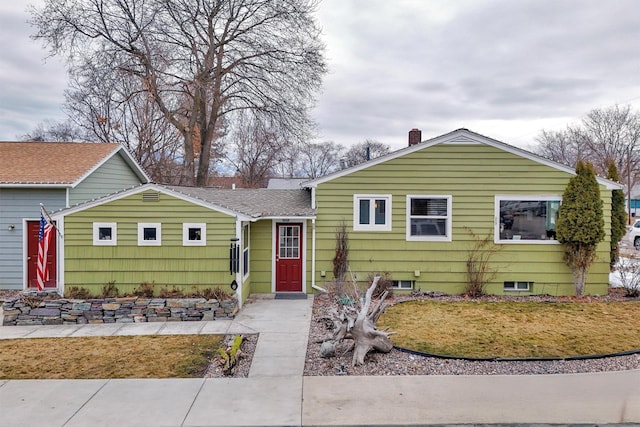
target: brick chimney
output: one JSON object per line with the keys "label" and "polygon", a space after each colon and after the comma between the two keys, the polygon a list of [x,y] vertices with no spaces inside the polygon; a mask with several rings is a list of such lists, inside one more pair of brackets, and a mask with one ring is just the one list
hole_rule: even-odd
{"label": "brick chimney", "polygon": [[421,130],[415,128],[409,131],[408,139],[408,142],[409,146],[412,146],[420,143],[422,139],[421,132]]}

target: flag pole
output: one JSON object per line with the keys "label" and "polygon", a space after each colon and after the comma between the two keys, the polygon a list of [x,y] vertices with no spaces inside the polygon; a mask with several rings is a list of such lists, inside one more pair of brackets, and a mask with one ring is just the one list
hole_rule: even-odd
{"label": "flag pole", "polygon": [[63,238],[63,236],[57,226],[52,219],[49,213],[44,206],[43,203],[41,203],[39,204],[41,209],[47,218],[49,222],[53,227],[56,231],[60,238]]}

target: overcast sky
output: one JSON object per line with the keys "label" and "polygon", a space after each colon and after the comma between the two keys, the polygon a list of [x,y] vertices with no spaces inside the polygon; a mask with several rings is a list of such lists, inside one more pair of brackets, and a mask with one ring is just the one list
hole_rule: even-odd
{"label": "overcast sky", "polygon": [[[330,140],[345,145],[372,139],[400,148],[406,145],[408,131],[415,127],[422,129],[425,139],[463,127],[514,145],[529,147],[542,129],[559,129],[576,122],[590,109],[630,103],[636,111],[640,110],[640,3],[634,0],[325,0],[321,3],[318,17],[326,44],[329,69],[314,115],[319,125],[319,141]],[[1,0],[0,8],[0,140],[14,140],[43,121],[65,119],[61,109],[66,79],[64,68],[56,59],[45,60],[46,52],[28,37],[33,31],[27,23],[26,6],[39,0]]]}

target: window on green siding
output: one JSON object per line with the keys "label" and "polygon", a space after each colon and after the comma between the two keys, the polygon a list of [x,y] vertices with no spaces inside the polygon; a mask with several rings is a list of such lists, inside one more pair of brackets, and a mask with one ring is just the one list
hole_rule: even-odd
{"label": "window on green siding", "polygon": [[100,246],[113,246],[117,245],[117,223],[109,223],[97,222],[93,224],[93,245]]}
{"label": "window on green siding", "polygon": [[183,223],[183,246],[206,246],[206,223]]}
{"label": "window on green siding", "polygon": [[250,270],[249,269],[250,265],[249,264],[249,241],[250,235],[249,224],[245,224],[243,227],[242,241],[243,251],[243,268],[242,266],[244,276],[248,275]]}
{"label": "window on green siding", "polygon": [[138,246],[161,246],[161,223],[138,223]]}
{"label": "window on green siding", "polygon": [[354,231],[391,231],[391,195],[368,195],[364,194],[360,195],[356,194],[354,197]]}
{"label": "window on green siding", "polygon": [[452,206],[452,197],[448,195],[408,195],[406,208],[407,212],[407,229],[406,236],[407,240],[420,241],[451,241]]}
{"label": "window on green siding", "polygon": [[531,288],[533,284],[533,282],[529,282],[507,281],[508,282],[504,282],[504,288],[502,288],[506,291],[530,291]]}
{"label": "window on green siding", "polygon": [[496,196],[496,208],[497,226],[495,232],[495,241],[502,243],[556,243],[556,223],[561,200],[560,196]]}
{"label": "window on green siding", "polygon": [[395,289],[401,290],[406,289],[408,290],[413,289],[415,281],[411,280],[393,280],[392,283],[392,288]]}

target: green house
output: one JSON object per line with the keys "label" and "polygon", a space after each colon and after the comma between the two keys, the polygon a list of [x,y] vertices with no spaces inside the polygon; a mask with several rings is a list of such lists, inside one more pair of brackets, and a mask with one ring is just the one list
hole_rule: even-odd
{"label": "green house", "polygon": [[[156,288],[179,289],[186,293],[213,287],[236,291],[243,301],[250,292],[307,292],[305,263],[309,255],[307,221],[313,217],[309,191],[295,190],[239,189],[232,190],[186,187],[166,187],[153,184],[147,184],[55,213],[62,235],[59,239],[59,287],[62,293],[68,287],[82,287],[97,295],[105,284],[114,283],[122,293],[130,293],[142,284],[150,284]],[[271,246],[275,241],[279,248]]]}
{"label": "green house", "polygon": [[[485,239],[498,250],[489,260],[489,268],[497,272],[486,289],[494,294],[574,294],[572,272],[563,262],[562,247],[555,239],[555,223],[563,192],[574,170],[463,128],[421,143],[419,130],[410,131],[410,145],[405,149],[303,184],[300,189],[223,189],[162,186],[147,184],[55,213],[64,237],[60,237],[59,287],[81,286],[97,292],[107,283],[114,283],[125,293],[146,282],[158,287],[189,289],[217,286],[236,290],[242,302],[250,293],[311,292],[324,289],[332,279],[336,229],[345,223],[349,237],[349,278],[363,283],[374,274],[388,272],[397,290],[433,290],[458,294],[465,288],[468,256],[478,239]],[[585,293],[602,294],[608,291],[609,245],[606,239],[598,247],[598,258],[589,272]],[[611,191],[621,185],[599,178],[607,232],[609,237]]]}
{"label": "green house", "polygon": [[[574,293],[572,272],[563,262],[562,246],[555,240],[555,221],[563,193],[569,180],[576,173],[572,169],[463,128],[421,143],[420,130],[413,129],[409,134],[409,147],[349,169],[306,183],[312,191],[312,203],[316,212],[315,243],[317,264],[315,270],[322,272],[314,280],[321,281],[323,272],[330,271],[335,242],[335,228],[342,221],[349,226],[350,266],[359,281],[374,273],[389,272],[396,288],[444,291],[448,293],[461,293],[466,282],[467,260],[478,239],[485,239],[498,250],[489,260],[488,268],[497,272],[485,290],[490,293],[544,294],[569,295]],[[608,292],[609,244],[606,240],[598,246],[598,259],[589,271],[586,293],[603,294]],[[621,188],[619,184],[598,178],[604,209],[606,234],[610,237],[611,190]]]}

